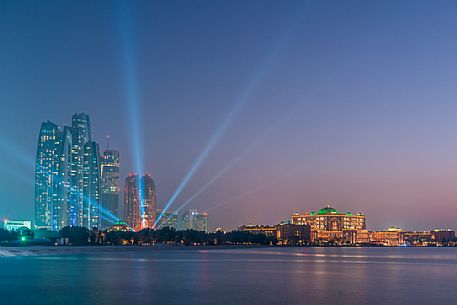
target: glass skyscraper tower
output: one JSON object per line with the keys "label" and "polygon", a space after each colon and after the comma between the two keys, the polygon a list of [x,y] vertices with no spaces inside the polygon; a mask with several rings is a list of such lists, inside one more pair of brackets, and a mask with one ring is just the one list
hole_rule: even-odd
{"label": "glass skyscraper tower", "polygon": [[136,231],[141,229],[140,206],[139,181],[139,175],[130,174],[125,178],[124,199],[124,219],[127,224]]}
{"label": "glass skyscraper tower", "polygon": [[149,174],[140,177],[140,176],[134,174],[130,174],[126,179],[124,195],[124,217],[127,224],[137,231],[146,228],[154,228],[154,224],[156,219],[157,210],[156,209],[156,197],[155,184],[152,178]]}
{"label": "glass skyscraper tower", "polygon": [[102,228],[107,228],[111,226],[113,221],[117,220],[118,216],[118,210],[120,187],[120,180],[119,171],[120,167],[119,158],[119,152],[114,150],[105,150],[100,160],[101,174],[101,202],[103,210],[107,214],[105,219],[102,220]]}
{"label": "glass skyscraper tower", "polygon": [[142,201],[140,206],[142,211],[141,220],[142,218],[142,228],[154,228],[155,223],[157,214],[156,199],[156,192],[155,183],[150,174],[145,174],[140,180],[140,190],[142,190]]}
{"label": "glass skyscraper tower", "polygon": [[35,177],[35,227],[57,230],[69,225],[76,226],[96,227],[100,228],[100,170],[98,145],[91,141],[89,115],[82,113],[73,115],[71,127],[64,126],[63,128],[49,121],[42,123],[39,136],[36,158]]}
{"label": "glass skyscraper tower", "polygon": [[83,162],[84,147],[87,142],[91,141],[91,131],[89,114],[81,113],[72,115],[72,134],[73,138],[72,147],[71,175],[72,195],[70,211],[70,223],[74,226],[83,226]]}
{"label": "glass skyscraper tower", "polygon": [[49,121],[42,123],[39,136],[36,159],[35,174],[35,224],[37,228],[41,228],[57,230],[69,224],[69,212],[71,193],[71,182],[70,178],[71,172],[71,156],[72,138],[70,130],[67,126],[61,129],[54,123]]}
{"label": "glass skyscraper tower", "polygon": [[94,228],[101,229],[101,220],[100,201],[101,189],[99,153],[99,147],[97,143],[91,140],[84,145],[83,156],[83,211],[82,215],[83,219],[83,226],[90,229]]}

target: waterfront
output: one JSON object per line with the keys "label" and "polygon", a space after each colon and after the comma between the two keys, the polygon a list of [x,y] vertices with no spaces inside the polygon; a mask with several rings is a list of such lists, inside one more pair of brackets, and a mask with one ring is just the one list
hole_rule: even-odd
{"label": "waterfront", "polygon": [[[3,303],[8,305],[31,304],[246,304],[427,304],[433,303],[452,304],[457,297],[455,282],[457,275],[457,249],[453,248],[239,248],[147,248],[114,248],[107,250],[84,248],[75,248],[76,254],[56,254],[0,258],[0,295]],[[68,252],[73,248],[61,248]]]}

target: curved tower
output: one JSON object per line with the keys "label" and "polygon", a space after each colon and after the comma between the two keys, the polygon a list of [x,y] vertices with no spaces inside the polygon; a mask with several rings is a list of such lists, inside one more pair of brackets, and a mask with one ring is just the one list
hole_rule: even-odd
{"label": "curved tower", "polygon": [[69,127],[64,127],[62,131],[57,125],[49,121],[42,123],[40,130],[37,149],[35,172],[35,227],[53,230],[59,230],[63,227],[69,225],[69,214],[71,187],[71,158],[72,136]]}
{"label": "curved tower", "polygon": [[100,201],[101,189],[100,172],[99,151],[99,147],[97,143],[91,140],[84,145],[83,156],[83,203],[82,212],[83,226],[90,229],[95,228],[100,229],[101,227]]}
{"label": "curved tower", "polygon": [[70,213],[70,223],[74,226],[83,226],[83,162],[84,147],[87,142],[91,141],[91,131],[89,114],[83,113],[77,113],[72,116],[72,146],[71,169],[71,183],[72,187]]}

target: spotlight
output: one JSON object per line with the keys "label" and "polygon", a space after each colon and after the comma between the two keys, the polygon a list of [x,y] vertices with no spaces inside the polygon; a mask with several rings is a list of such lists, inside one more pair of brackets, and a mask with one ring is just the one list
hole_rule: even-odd
{"label": "spotlight", "polygon": [[296,167],[287,171],[282,175],[273,180],[271,180],[267,183],[266,183],[242,193],[234,196],[206,210],[209,212],[215,209],[223,207],[232,202],[248,196],[258,192],[264,189],[272,186],[276,184],[278,180],[279,181],[282,180],[295,173],[302,169],[302,167]]}
{"label": "spotlight", "polygon": [[[121,35],[122,65],[125,87],[125,95],[127,102],[127,108],[128,120],[131,132],[131,146],[133,149],[133,154],[135,170],[139,175],[139,180],[141,180],[141,175],[144,171],[143,161],[144,159],[143,150],[142,129],[140,109],[141,100],[139,94],[135,56],[134,43],[135,42],[131,7],[131,3],[127,1],[125,2],[118,2],[117,11],[119,19],[119,30]],[[141,186],[139,187],[140,207],[141,215],[144,215],[144,198]]]}
{"label": "spotlight", "polygon": [[224,134],[238,114],[249,101],[255,91],[271,69],[277,57],[291,37],[292,31],[296,26],[295,21],[292,27],[291,25],[284,35],[268,55],[265,60],[256,73],[249,84],[242,93],[235,103],[233,107],[213,134],[207,144],[197,158],[165,206],[162,212],[157,219],[155,225],[156,225],[164,215],[165,211],[170,208],[170,207],[182,191],[194,174],[198,170]]}
{"label": "spotlight", "polygon": [[7,141],[3,136],[1,140],[0,138],[0,148],[11,155],[11,156],[16,158],[19,161],[28,167],[34,168],[35,167],[35,163],[33,159],[29,156],[23,152],[23,150],[17,147],[9,141]]}

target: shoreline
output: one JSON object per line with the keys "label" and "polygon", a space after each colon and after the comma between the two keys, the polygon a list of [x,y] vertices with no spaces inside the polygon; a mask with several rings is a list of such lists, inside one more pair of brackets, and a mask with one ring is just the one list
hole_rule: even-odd
{"label": "shoreline", "polygon": [[142,251],[151,251],[158,250],[156,251],[191,250],[206,250],[243,249],[250,249],[269,248],[272,246],[256,245],[231,245],[209,246],[198,245],[194,246],[179,245],[179,244],[174,245],[160,244],[161,245],[145,246],[138,246],[104,245],[96,246],[92,245],[78,246],[8,246],[0,246],[0,258],[9,257],[55,255],[62,255],[81,254],[88,253],[92,254],[115,253],[124,252],[122,253]]}
{"label": "shoreline", "polygon": [[267,248],[272,249],[299,248],[309,249],[316,248],[349,248],[353,249],[372,248],[378,249],[383,248],[389,249],[394,248],[457,248],[447,246],[441,247],[387,246],[278,246],[256,245],[229,245],[209,246],[201,245],[189,246],[177,244],[176,245],[162,244],[149,246],[132,246],[104,245],[96,246],[92,245],[80,246],[20,246],[0,247],[0,258],[15,257],[44,256],[85,254],[123,253],[143,251],[174,251],[176,250],[183,251],[216,250],[239,249],[263,249]]}

